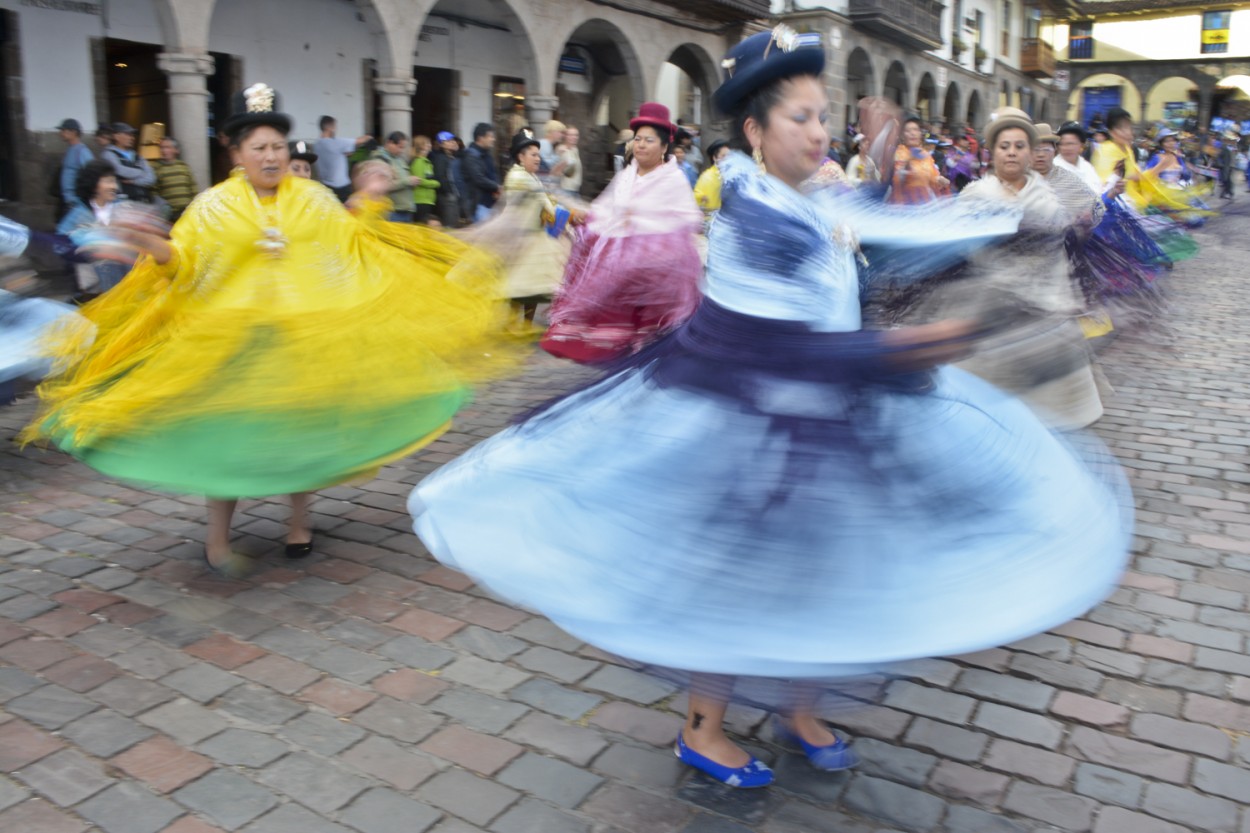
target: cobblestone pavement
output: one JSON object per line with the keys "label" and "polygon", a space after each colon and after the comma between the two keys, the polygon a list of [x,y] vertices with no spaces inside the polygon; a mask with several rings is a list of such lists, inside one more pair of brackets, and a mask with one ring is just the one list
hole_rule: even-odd
{"label": "cobblestone pavement", "polygon": [[[404,497],[419,477],[505,424],[512,414],[586,376],[555,360],[536,358],[525,376],[489,391],[438,443],[364,484],[323,490],[315,502],[319,554],[306,563],[287,563],[278,556],[286,508],[276,500],[244,502],[237,524],[240,549],[265,557],[268,570],[245,582],[206,576],[200,559],[205,517],[200,500],[141,491],[107,480],[59,454],[18,449],[7,441],[33,410],[29,400],[0,412],[0,828],[7,833],[205,833],[222,830],[256,833],[673,833],[1092,830],[1096,833],[1250,833],[1250,429],[1250,335],[1246,216],[1227,216],[1197,234],[1205,248],[1200,258],[1177,267],[1171,345],[1122,338],[1104,353],[1104,368],[1118,392],[1098,429],[1130,471],[1140,511],[1133,568],[1114,597],[1081,620],[1012,646],[958,658],[919,662],[872,690],[874,704],[842,717],[865,761],[856,774],[823,775],[756,735],[753,745],[778,768],[778,784],[767,792],[733,793],[681,768],[668,749],[679,723],[680,698],[524,612],[496,603],[428,557],[410,531]],[[738,733],[754,736],[764,715],[743,710],[733,716]]]}

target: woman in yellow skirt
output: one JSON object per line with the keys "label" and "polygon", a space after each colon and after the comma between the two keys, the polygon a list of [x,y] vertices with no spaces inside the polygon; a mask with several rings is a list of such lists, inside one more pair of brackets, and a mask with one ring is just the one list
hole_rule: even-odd
{"label": "woman in yellow skirt", "polygon": [[26,439],[46,438],[105,474],[171,490],[209,495],[207,564],[228,576],[246,573],[254,562],[230,550],[230,526],[238,496],[291,494],[292,509],[285,555],[299,558],[313,552],[313,533],[307,511],[309,491],[370,472],[434,439],[469,397],[471,385],[491,376],[520,352],[501,339],[507,307],[498,302],[496,263],[460,242],[421,226],[396,226],[367,211],[355,217],[322,184],[288,175],[290,118],[276,110],[273,90],[259,83],[236,97],[236,114],[225,126],[237,167],[229,179],[198,196],[165,239],[135,223],[118,233],[145,254],[116,289],[81,310],[97,331],[62,329],[54,349],[64,371],[42,385],[43,412],[27,430]]}

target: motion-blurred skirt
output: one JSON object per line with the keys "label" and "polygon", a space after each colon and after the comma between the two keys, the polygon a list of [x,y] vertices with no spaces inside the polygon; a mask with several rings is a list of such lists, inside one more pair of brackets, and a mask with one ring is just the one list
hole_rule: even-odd
{"label": "motion-blurred skirt", "polygon": [[[1112,591],[1125,565],[1132,511],[1122,472],[1094,442],[1078,436],[1071,443],[1047,431],[1025,405],[968,373],[953,369],[874,382],[829,381],[706,358],[687,337],[715,307],[706,300],[694,319],[641,361],[484,442],[421,482],[409,498],[417,533],[436,558],[511,602],[537,610],[578,638],[639,663],[713,674],[822,679],[856,673],[892,661],[976,651],[1038,633],[1084,613]],[[746,346],[768,357],[770,343]]]}

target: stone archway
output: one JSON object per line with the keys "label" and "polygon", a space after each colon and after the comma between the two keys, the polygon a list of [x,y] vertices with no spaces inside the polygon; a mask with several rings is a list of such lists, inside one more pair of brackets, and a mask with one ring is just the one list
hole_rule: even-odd
{"label": "stone archway", "polygon": [[1105,73],[1090,74],[1073,87],[1068,97],[1066,119],[1088,123],[1093,116],[1099,113],[1105,116],[1105,110],[1112,106],[1122,107],[1137,119],[1141,113],[1142,97],[1136,84],[1126,76],[1115,73]]}
{"label": "stone archway", "polygon": [[875,70],[868,52],[862,48],[858,47],[851,51],[846,67],[846,84],[847,98],[844,115],[844,123],[849,125],[858,121],[858,103],[861,99],[878,94]]}
{"label": "stone archway", "polygon": [[926,72],[921,76],[917,89],[915,99],[915,108],[917,113],[927,122],[935,121],[939,113],[938,104],[937,87],[933,77],[930,73]]}
{"label": "stone archway", "polygon": [[1197,116],[1199,93],[1199,85],[1187,76],[1175,75],[1160,79],[1151,86],[1145,97],[1143,119],[1149,122],[1164,120],[1177,120],[1181,122],[1188,118]]}
{"label": "stone archway", "polygon": [[978,132],[982,130],[986,119],[986,115],[983,111],[983,107],[980,94],[977,90],[973,90],[970,94],[966,112],[966,121],[968,126],[973,130]]}
{"label": "stone archway", "polygon": [[[711,124],[713,120],[713,108],[711,96],[719,82],[716,66],[711,57],[704,48],[696,44],[686,43],[677,47],[669,56],[665,66],[661,70],[654,99],[664,102],[665,98],[660,90],[675,82],[677,88],[674,100],[668,102],[674,118],[704,126]],[[670,79],[675,73],[667,71],[670,66],[683,77]]]}
{"label": "stone archway", "polygon": [[620,28],[605,19],[593,18],[582,23],[570,33],[562,48],[561,58],[573,55],[580,56],[585,61],[586,74],[573,85],[567,76],[557,81],[556,94],[560,114],[563,120],[618,129],[625,127],[638,106],[648,95],[637,51]]}
{"label": "stone archway", "polygon": [[900,61],[894,61],[890,65],[885,76],[882,95],[886,98],[893,101],[906,111],[910,108],[909,88],[906,69]]}
{"label": "stone archway", "polygon": [[965,115],[961,108],[961,92],[958,83],[953,81],[948,83],[945,94],[943,110],[943,119],[948,130],[956,131],[963,122]]}

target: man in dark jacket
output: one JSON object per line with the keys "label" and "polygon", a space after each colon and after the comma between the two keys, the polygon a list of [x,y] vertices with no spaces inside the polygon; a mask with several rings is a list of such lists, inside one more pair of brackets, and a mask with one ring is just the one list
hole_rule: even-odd
{"label": "man in dark jacket", "polygon": [[100,158],[110,162],[114,167],[120,188],[130,200],[140,202],[151,202],[151,188],[155,185],[157,180],[155,172],[135,148],[136,129],[125,123],[119,122],[112,125],[113,143],[102,152]]}
{"label": "man in dark jacket", "polygon": [[479,222],[488,216],[501,191],[498,174],[493,157],[493,150],[496,143],[496,135],[492,126],[486,123],[480,123],[474,128],[473,143],[466,149],[463,161],[464,171],[464,178],[468,192],[465,196],[471,209],[470,216],[473,222]]}
{"label": "man in dark jacket", "polygon": [[437,145],[430,156],[434,172],[434,180],[441,184],[436,199],[436,214],[442,225],[454,229],[459,225],[460,209],[459,205],[462,198],[453,168],[458,147],[456,137],[450,131],[441,131],[436,136]]}

